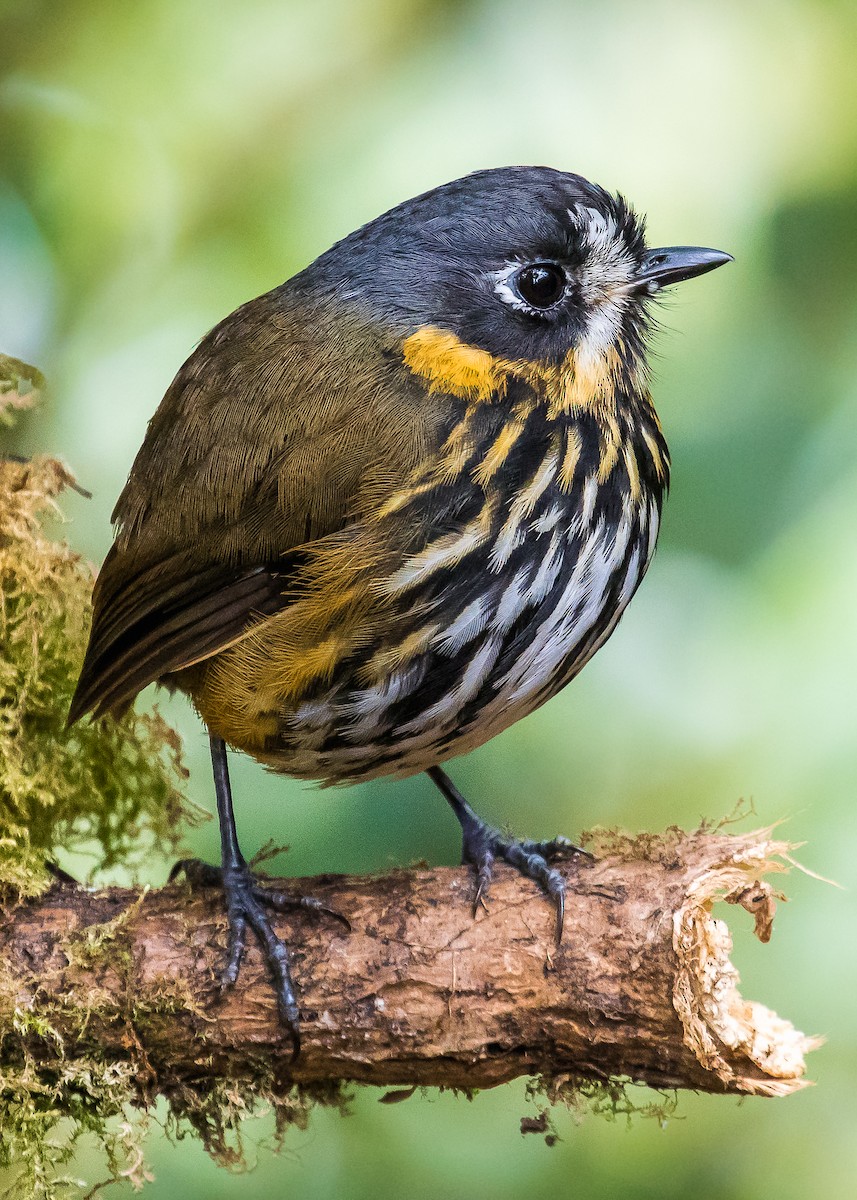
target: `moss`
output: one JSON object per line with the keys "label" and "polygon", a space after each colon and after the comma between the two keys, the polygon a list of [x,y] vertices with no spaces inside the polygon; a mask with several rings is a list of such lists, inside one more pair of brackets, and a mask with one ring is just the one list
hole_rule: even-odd
{"label": "moss", "polygon": [[[90,617],[91,569],[66,545],[47,538],[40,523],[47,516],[60,516],[57,497],[75,481],[59,461],[43,456],[28,462],[0,458],[0,897],[5,908],[43,892],[52,880],[51,867],[65,851],[99,845],[102,867],[133,867],[153,851],[175,853],[183,824],[196,815],[182,793],[185,776],[178,737],[157,712],[66,728],[66,715],[84,653]],[[7,1194],[50,1199],[80,1188],[63,1174],[81,1135],[93,1132],[104,1149],[109,1174],[142,1184],[141,1118],[130,1119],[130,1101],[138,1094],[131,1067],[122,1064],[65,1059],[61,1041],[46,1019],[16,1007],[14,981],[0,973],[0,1043],[11,1037],[24,1048],[19,1063],[0,1072],[0,1167],[8,1168]],[[0,354],[0,426],[11,424],[17,411],[35,404],[44,386],[41,375],[25,364]],[[80,953],[98,954],[116,930],[89,931]]]}
{"label": "moss", "polygon": [[33,407],[39,400],[45,385],[44,378],[37,369],[19,360],[0,353],[0,425],[12,426],[17,411]]}
{"label": "moss", "polygon": [[243,1077],[203,1084],[197,1091],[184,1084],[170,1093],[167,1133],[179,1140],[189,1132],[199,1138],[206,1150],[219,1165],[233,1171],[248,1169],[243,1136],[249,1118],[273,1117],[273,1134],[269,1147],[274,1151],[281,1149],[289,1132],[294,1129],[307,1130],[313,1109],[318,1105],[335,1108],[345,1116],[352,1098],[349,1089],[341,1083],[320,1083],[295,1086],[285,1092],[266,1060],[249,1060]]}
{"label": "moss", "polygon": [[[28,462],[0,461],[0,890],[26,896],[40,893],[50,881],[48,867],[63,852],[98,844],[102,867],[131,866],[145,859],[154,847],[169,853],[175,846],[183,823],[192,813],[182,791],[185,775],[178,737],[157,713],[130,713],[120,721],[82,722],[68,731],[65,719],[85,650],[90,617],[91,570],[67,545],[48,539],[40,527],[42,517],[58,514],[57,496],[74,480],[66,468],[55,459],[40,457]],[[36,394],[26,389],[27,368],[19,362],[0,357],[0,423]],[[37,371],[28,375],[40,382]]]}
{"label": "moss", "polygon": [[21,1067],[0,1072],[0,1089],[3,1135],[0,1145],[0,1166],[8,1169],[5,1195],[40,1200],[57,1200],[68,1195],[80,1195],[81,1182],[66,1173],[82,1137],[93,1134],[103,1150],[110,1181],[124,1177],[134,1184],[142,1184],[147,1177],[142,1149],[147,1124],[137,1115],[131,1117],[128,1100],[133,1090],[133,1069],[125,1064],[106,1064],[75,1059],[49,1075],[29,1056]]}
{"label": "moss", "polygon": [[[654,1119],[663,1126],[676,1112],[678,1105],[678,1093],[674,1090],[660,1091],[622,1079],[595,1080],[573,1075],[564,1075],[552,1078],[540,1077],[528,1082],[526,1091],[527,1099],[536,1104],[547,1100],[551,1106],[562,1104],[580,1121],[587,1113],[612,1121],[623,1119],[630,1125],[634,1118]],[[558,1136],[550,1120],[546,1128],[547,1137],[552,1138],[549,1144],[553,1145]],[[638,1103],[634,1096],[642,1097]]]}

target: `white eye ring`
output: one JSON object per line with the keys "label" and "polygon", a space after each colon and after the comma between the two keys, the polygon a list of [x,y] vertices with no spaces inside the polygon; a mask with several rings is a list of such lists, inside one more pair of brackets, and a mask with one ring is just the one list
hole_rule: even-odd
{"label": "white eye ring", "polygon": [[[550,314],[562,300],[565,295],[568,281],[566,273],[559,263],[549,260],[540,261],[522,260],[508,263],[500,270],[491,274],[494,284],[494,292],[507,306],[530,315],[543,317]],[[527,302],[518,290],[517,278],[524,269],[540,265],[550,266],[566,279],[566,287],[552,304],[541,307]]]}

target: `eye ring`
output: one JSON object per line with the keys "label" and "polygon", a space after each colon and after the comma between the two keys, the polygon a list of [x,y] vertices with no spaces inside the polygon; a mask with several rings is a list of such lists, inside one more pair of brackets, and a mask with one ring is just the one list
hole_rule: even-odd
{"label": "eye ring", "polygon": [[558,264],[547,260],[527,264],[519,269],[515,274],[512,281],[516,291],[525,304],[537,311],[545,311],[554,307],[562,298],[566,291],[567,281],[565,273]]}

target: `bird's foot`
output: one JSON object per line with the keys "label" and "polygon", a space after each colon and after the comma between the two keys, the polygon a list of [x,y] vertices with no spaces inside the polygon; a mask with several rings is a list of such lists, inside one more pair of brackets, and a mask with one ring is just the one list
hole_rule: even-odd
{"label": "bird's foot", "polygon": [[487,907],[486,900],[493,874],[493,865],[498,858],[517,869],[521,874],[539,884],[554,904],[556,912],[556,943],[560,943],[563,930],[566,886],[564,877],[551,863],[558,858],[574,854],[592,859],[592,855],[562,836],[546,841],[521,840],[502,834],[470,811],[462,821],[463,845],[461,862],[471,864],[476,870],[477,886],[474,904],[474,917],[480,906]]}
{"label": "bird's foot", "polygon": [[290,970],[289,953],[286,943],[276,934],[271,921],[270,910],[280,913],[298,909],[335,919],[350,931],[350,923],[343,915],[329,908],[313,897],[292,895],[277,889],[262,886],[246,863],[224,867],[216,867],[196,859],[177,862],[170,873],[171,880],[182,872],[193,886],[221,886],[225,894],[228,923],[228,942],[226,963],[220,975],[221,990],[225,990],[236,984],[245,948],[248,926],[256,934],[272,976],[279,1014],[289,1029],[293,1040],[293,1059],[298,1057],[300,1046],[299,1009]]}

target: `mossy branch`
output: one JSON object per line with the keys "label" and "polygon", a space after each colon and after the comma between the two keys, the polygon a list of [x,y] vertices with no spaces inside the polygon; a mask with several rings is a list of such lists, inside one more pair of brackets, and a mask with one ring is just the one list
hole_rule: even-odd
{"label": "mossy branch", "polygon": [[350,933],[322,916],[279,917],[280,930],[292,946],[303,1015],[303,1051],[294,1064],[290,1040],[278,1023],[273,995],[258,946],[250,945],[236,988],[221,996],[217,979],[225,954],[225,912],[219,890],[172,886],[144,893],[113,888],[96,894],[62,884],[15,910],[0,938],[0,1020],[7,1023],[0,1064],[30,1060],[52,1073],[77,1058],[130,1067],[137,1102],[148,1106],[158,1093],[181,1102],[223,1084],[263,1089],[275,1101],[299,1086],[358,1081],[380,1085],[484,1089],[523,1075],[540,1075],[551,1088],[570,1079],[628,1079],[656,1086],[739,1094],[784,1095],[803,1086],[804,1054],[814,1043],[766,1008],[739,996],[726,923],[712,917],[712,904],[725,899],[751,909],[763,939],[769,935],[775,894],[761,876],[782,867],[788,848],[764,830],[739,837],[707,831],[613,840],[593,863],[567,864],[570,920],[561,946],[553,945],[553,912],[536,888],[509,870],[498,871],[488,911],[471,916],[472,880],[464,869],[410,870],[373,878],[328,877],[291,883],[297,895],[309,891],[352,923]]}

